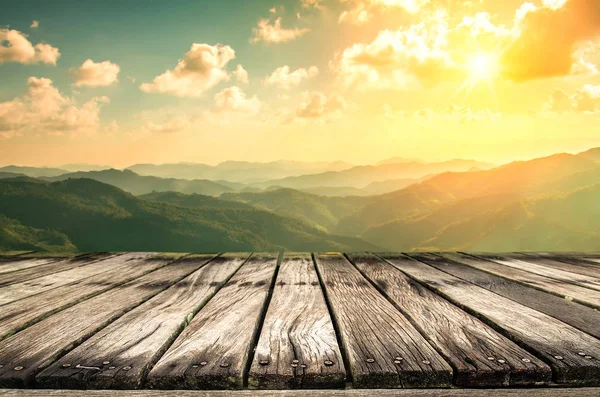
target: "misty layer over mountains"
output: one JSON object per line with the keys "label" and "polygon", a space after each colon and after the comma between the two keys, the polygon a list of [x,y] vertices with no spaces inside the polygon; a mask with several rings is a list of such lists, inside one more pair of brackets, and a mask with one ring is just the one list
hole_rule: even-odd
{"label": "misty layer over mountains", "polygon": [[107,169],[69,172],[63,168],[5,167],[0,169],[0,249],[40,249],[57,251],[134,250],[178,251],[259,250],[365,251],[382,250],[471,250],[482,251],[545,250],[590,251],[600,248],[600,148],[577,154],[561,154],[499,166],[468,160],[427,163],[415,160],[390,159],[373,166],[352,166],[341,162],[329,163],[278,162],[266,163],[227,162],[214,166],[199,164],[137,165],[124,170]]}

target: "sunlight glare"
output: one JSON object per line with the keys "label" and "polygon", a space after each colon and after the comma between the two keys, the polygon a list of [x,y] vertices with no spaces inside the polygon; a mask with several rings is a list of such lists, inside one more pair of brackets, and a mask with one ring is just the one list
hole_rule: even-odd
{"label": "sunlight glare", "polygon": [[474,82],[484,81],[484,80],[488,81],[492,79],[496,76],[498,69],[497,61],[492,55],[483,53],[479,53],[472,56],[468,61],[467,67],[470,75],[470,80]]}

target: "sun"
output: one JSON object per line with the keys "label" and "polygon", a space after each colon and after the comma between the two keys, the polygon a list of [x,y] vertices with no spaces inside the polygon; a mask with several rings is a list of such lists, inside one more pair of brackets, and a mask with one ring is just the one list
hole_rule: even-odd
{"label": "sun", "polygon": [[472,82],[488,81],[493,79],[498,72],[498,64],[497,60],[493,55],[485,53],[477,53],[469,58],[467,64],[467,69],[469,73],[469,77]]}

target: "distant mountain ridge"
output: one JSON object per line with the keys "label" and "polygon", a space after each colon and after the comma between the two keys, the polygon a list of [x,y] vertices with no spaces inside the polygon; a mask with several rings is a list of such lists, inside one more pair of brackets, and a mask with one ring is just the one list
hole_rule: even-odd
{"label": "distant mountain ridge", "polygon": [[[283,249],[297,251],[376,250],[381,248],[356,238],[332,235],[301,221],[254,208],[227,208],[228,202],[221,208],[192,208],[138,198],[115,187],[89,179],[72,179],[51,183],[37,183],[26,181],[3,179],[0,183],[0,213],[16,226],[11,228],[16,231],[22,224],[25,235],[44,230],[50,235],[42,238],[67,239],[63,244],[65,250],[76,248],[81,251],[165,251],[188,252],[249,251],[271,251]],[[0,246],[14,247],[6,238],[0,241]],[[0,231],[0,239],[5,229]]]}

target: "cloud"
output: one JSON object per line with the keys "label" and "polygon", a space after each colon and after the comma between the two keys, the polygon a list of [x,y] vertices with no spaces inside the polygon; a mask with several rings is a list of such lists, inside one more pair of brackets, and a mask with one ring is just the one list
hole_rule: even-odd
{"label": "cloud", "polygon": [[260,41],[263,41],[267,43],[280,43],[293,40],[301,36],[310,30],[306,28],[302,28],[286,29],[281,27],[281,17],[278,17],[272,25],[268,19],[261,19],[258,23],[258,27],[253,29],[253,36],[250,40],[251,43],[256,43]]}
{"label": "cloud", "polygon": [[338,21],[340,23],[350,23],[360,25],[365,23],[372,19],[375,13],[379,13],[391,9],[402,9],[412,14],[417,13],[431,1],[428,0],[340,0],[341,3],[345,3],[349,5],[349,9],[343,11],[340,15]]}
{"label": "cloud", "polygon": [[241,64],[238,64],[235,71],[231,72],[236,78],[237,81],[242,83],[245,84],[249,84],[249,78],[248,73],[243,67]]}
{"label": "cloud", "polygon": [[255,114],[259,112],[262,105],[259,99],[255,96],[248,98],[246,94],[243,90],[236,86],[232,86],[225,89],[216,94],[214,98],[215,102],[215,111],[219,113],[224,112],[237,112],[242,113]]}
{"label": "cloud", "polygon": [[322,0],[301,0],[301,6],[304,8],[313,8],[322,10],[324,7],[324,6],[320,4],[324,1]]}
{"label": "cloud", "polygon": [[587,84],[577,90],[573,94],[569,94],[563,90],[559,89],[554,89],[551,91],[549,101],[545,106],[545,110],[557,113],[576,112],[581,112],[591,114],[595,114],[600,112],[600,85],[595,86],[593,85]]}
{"label": "cloud", "polygon": [[341,112],[347,108],[346,102],[342,96],[338,95],[333,95],[328,97],[324,94],[320,92],[306,92],[304,96],[303,100],[295,113],[295,118],[306,119],[320,119],[328,117],[336,117],[340,116]]}
{"label": "cloud", "polygon": [[45,133],[51,135],[60,135],[69,134],[74,135],[95,133],[99,125],[99,115],[102,105],[110,101],[107,97],[94,97],[79,107],[74,99],[64,96],[52,85],[52,81],[47,78],[28,77],[28,91],[21,96],[5,102],[0,102],[0,134],[5,137],[19,136],[25,132]]}
{"label": "cloud", "polygon": [[25,64],[42,63],[55,65],[61,54],[58,49],[48,44],[39,43],[34,46],[27,38],[24,34],[16,30],[10,30],[3,27],[0,31],[0,63],[15,62]]}
{"label": "cloud", "polygon": [[30,26],[30,28],[35,29],[37,29],[39,26],[39,21],[35,20],[33,20]]}
{"label": "cloud", "polygon": [[156,123],[149,121],[144,126],[145,129],[151,132],[169,134],[179,132],[191,126],[191,121],[189,118],[181,116],[173,117],[162,123]]}
{"label": "cloud", "polygon": [[347,48],[335,59],[330,63],[330,67],[336,72],[343,85],[347,87],[354,86],[361,88],[368,87],[391,88],[389,87],[408,88],[419,83],[423,86],[434,86],[444,81],[453,81],[464,76],[464,72],[456,63],[447,49],[447,39],[448,29],[445,23],[428,24],[422,23],[394,31],[385,30],[380,32],[374,41],[366,44],[358,43]]}
{"label": "cloud", "polygon": [[88,59],[79,67],[70,69],[68,72],[76,78],[75,86],[83,86],[98,87],[111,85],[117,82],[120,69],[119,65],[106,61],[95,63],[92,59]]}
{"label": "cloud", "polygon": [[600,0],[545,0],[541,7],[530,5],[518,14],[514,30],[515,39],[507,46],[501,58],[505,77],[515,81],[523,81],[538,78],[569,75],[577,61],[574,57],[579,42],[592,39],[600,34]]}
{"label": "cloud", "polygon": [[229,80],[229,75],[226,69],[228,62],[235,58],[235,52],[231,47],[218,44],[214,46],[207,44],[200,44],[194,43],[191,48],[178,63],[174,69],[168,70],[162,74],[154,78],[152,83],[144,83],[140,85],[140,89],[145,92],[155,92],[164,93],[181,97],[199,97],[206,91],[215,86],[220,82]]}
{"label": "cloud", "polygon": [[281,88],[288,89],[293,86],[297,86],[304,80],[318,75],[319,71],[316,66],[312,66],[307,69],[301,68],[294,70],[296,71],[290,72],[290,67],[286,65],[278,68],[269,76],[264,81],[265,85],[274,85]]}

